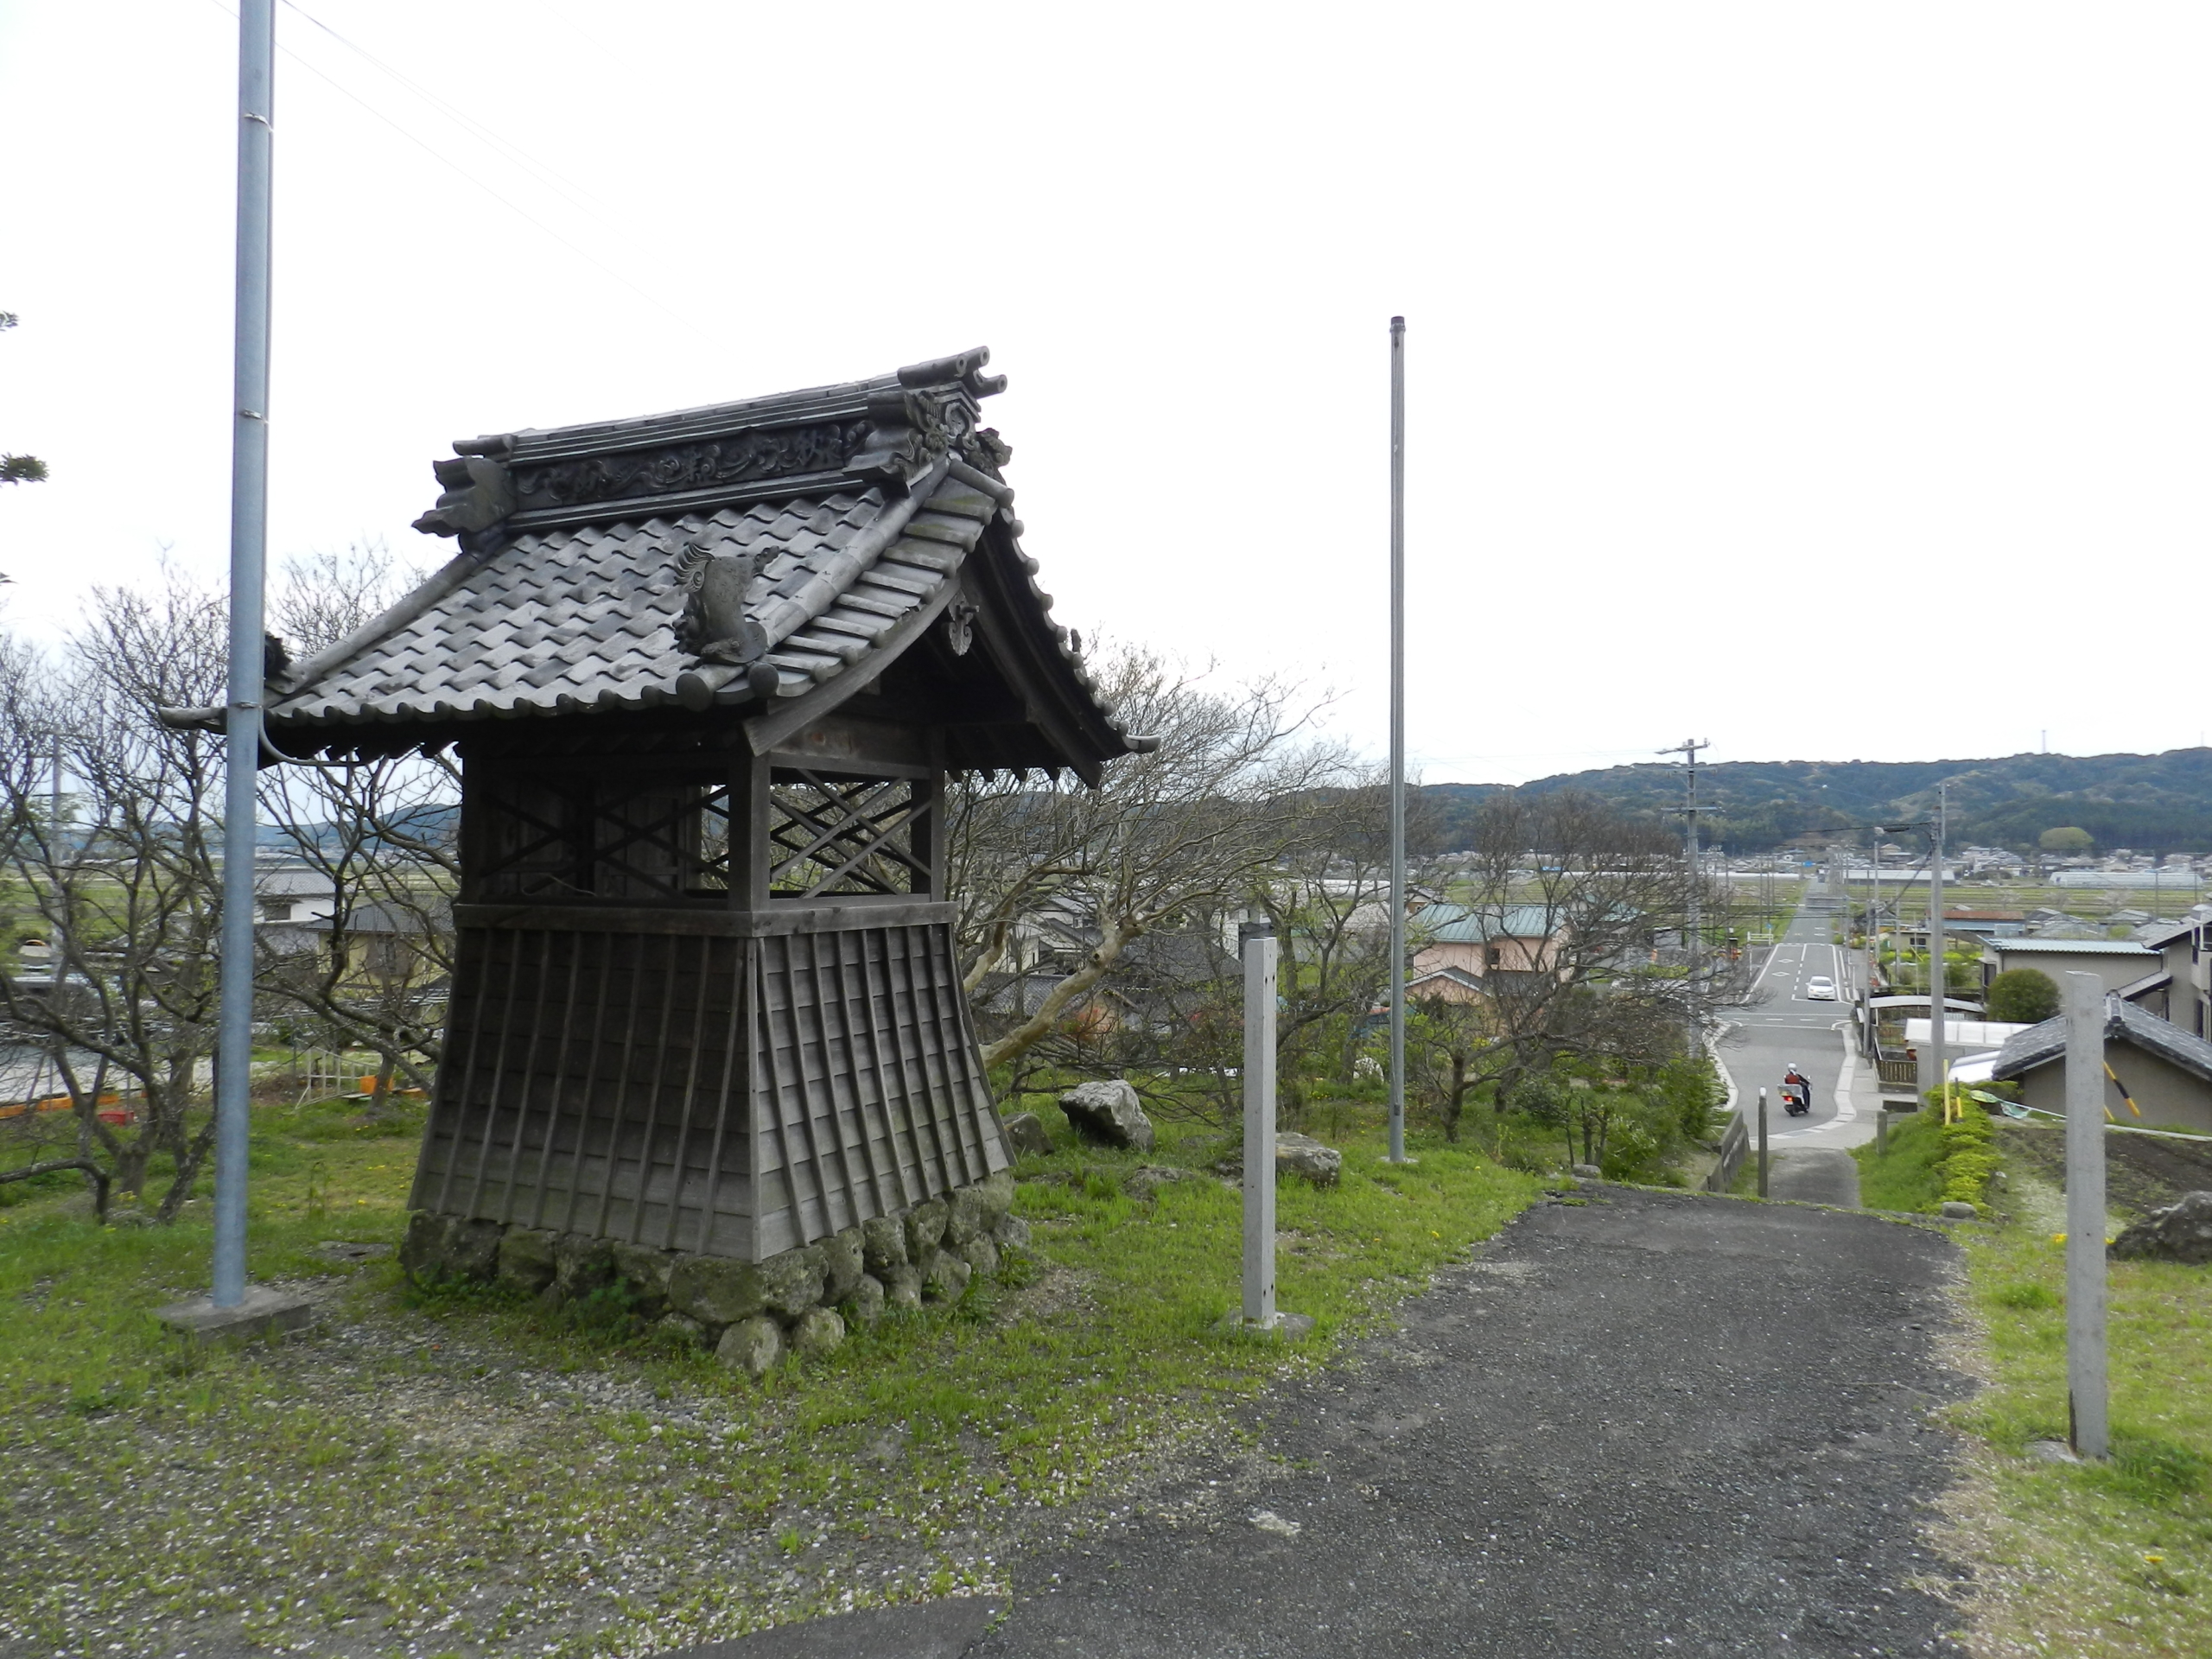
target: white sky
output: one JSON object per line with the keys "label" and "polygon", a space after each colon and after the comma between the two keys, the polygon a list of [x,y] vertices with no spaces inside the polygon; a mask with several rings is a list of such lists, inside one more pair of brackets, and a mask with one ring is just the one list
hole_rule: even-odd
{"label": "white sky", "polygon": [[[1387,317],[1410,318],[1410,746],[1427,779],[1507,780],[1627,760],[1694,734],[1719,759],[1955,757],[2032,748],[2154,750],[2199,743],[2212,237],[2204,212],[2211,9],[2158,4],[1049,6],[308,0],[280,8],[273,555],[380,537],[412,558],[447,553],[406,527],[435,495],[429,465],[456,436],[674,408],[861,376],[985,342],[1012,388],[990,406],[1060,620],[1247,672],[1278,669],[1338,687],[1342,729],[1380,753],[1387,664]],[[43,634],[67,624],[88,583],[150,575],[160,550],[213,579],[226,559],[236,23],[219,0],[0,0],[0,151],[10,158],[0,258],[0,448],[44,456],[53,481],[0,492],[0,558],[15,625]],[[308,13],[423,89],[426,99],[317,29]],[[464,111],[531,167],[461,125],[431,99]]]}

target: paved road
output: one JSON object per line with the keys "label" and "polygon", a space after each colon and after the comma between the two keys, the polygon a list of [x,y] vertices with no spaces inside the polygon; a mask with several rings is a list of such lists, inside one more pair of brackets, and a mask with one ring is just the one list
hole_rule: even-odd
{"label": "paved road", "polygon": [[1841,1147],[1798,1147],[1771,1155],[1768,1197],[1776,1199],[1804,1201],[1856,1208],[1860,1203],[1858,1166],[1851,1154]]}
{"label": "paved road", "polygon": [[[1830,913],[1826,899],[1816,893],[1801,908],[1761,969],[1745,1006],[1720,1012],[1733,1027],[1720,1045],[1719,1057],[1735,1080],[1745,1110],[1755,1110],[1758,1089],[1766,1086],[1770,1094],[1770,1146],[1782,1149],[1796,1145],[1847,1146],[1873,1138],[1872,1116],[1851,1104],[1845,1063],[1858,1066],[1846,1036],[1855,964],[1851,953],[1829,944]],[[1814,1081],[1813,1109],[1808,1117],[1791,1119],[1781,1109],[1779,1089],[1782,1076],[1794,1062]],[[1805,994],[1811,979],[1824,976],[1839,988],[1836,1001],[1814,1000]]]}

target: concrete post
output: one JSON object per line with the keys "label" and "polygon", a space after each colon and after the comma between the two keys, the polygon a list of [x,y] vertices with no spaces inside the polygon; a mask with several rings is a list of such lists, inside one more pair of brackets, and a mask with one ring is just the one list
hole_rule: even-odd
{"label": "concrete post", "polygon": [[1240,930],[1244,972],[1243,1321],[1248,1326],[1270,1330],[1275,1324],[1275,1043],[1278,943],[1269,924],[1247,924]]}
{"label": "concrete post", "polygon": [[2100,976],[2070,971],[2066,978],[2066,1313],[2070,1442],[2078,1456],[2101,1459],[2108,1455],[2107,1396],[2104,1112],[2107,994]]}
{"label": "concrete post", "polygon": [[1758,1155],[1757,1192],[1759,1197],[1765,1198],[1769,1195],[1769,1139],[1768,1090],[1761,1086],[1758,1095]]}

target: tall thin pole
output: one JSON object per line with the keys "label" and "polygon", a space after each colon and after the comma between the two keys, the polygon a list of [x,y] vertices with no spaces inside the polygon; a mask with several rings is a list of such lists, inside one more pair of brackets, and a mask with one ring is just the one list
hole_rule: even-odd
{"label": "tall thin pole", "polygon": [[2104,1115],[2107,997],[2102,980],[2095,975],[2071,972],[2065,976],[2066,1059],[2065,1077],[2066,1319],[2070,1443],[2078,1455],[2101,1459],[2108,1454],[2107,1406]]}
{"label": "tall thin pole", "polygon": [[1269,924],[1247,924],[1239,930],[1244,976],[1243,1121],[1244,1128],[1242,1318],[1248,1326],[1270,1330],[1275,1326],[1275,1080],[1278,944]]}
{"label": "tall thin pole", "polygon": [[1682,753],[1686,757],[1688,777],[1688,802],[1685,852],[1688,882],[1687,912],[1687,945],[1688,972],[1688,999],[1686,1043],[1691,1058],[1702,1054],[1701,1002],[1700,982],[1702,926],[1696,769],[1698,752],[1711,746],[1709,741],[1686,740],[1682,746],[1658,752],[1662,754]]}
{"label": "tall thin pole", "polygon": [[266,522],[273,111],[274,0],[239,0],[239,90],[229,646],[219,1039],[217,1053],[215,1230],[212,1300],[218,1307],[235,1307],[244,1301],[246,1281],[246,1198],[254,952],[252,910],[256,842],[256,787],[264,677],[264,576]]}
{"label": "tall thin pole", "polygon": [[1390,321],[1391,415],[1390,481],[1390,654],[1389,741],[1390,932],[1389,1160],[1404,1162],[1406,968],[1406,792],[1404,635],[1404,317],[1394,316]]}
{"label": "tall thin pole", "polygon": [[[1948,1084],[1948,974],[1945,962],[1946,939],[1943,914],[1943,868],[1947,784],[1939,784],[1937,810],[1931,832],[1929,935],[1930,959],[1930,1072],[1936,1087],[1942,1090]],[[1948,1118],[1948,1092],[1941,1096]]]}

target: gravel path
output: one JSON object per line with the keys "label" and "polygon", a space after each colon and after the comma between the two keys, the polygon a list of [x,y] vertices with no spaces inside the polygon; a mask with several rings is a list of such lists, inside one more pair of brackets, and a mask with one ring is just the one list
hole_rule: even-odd
{"label": "gravel path", "polygon": [[1860,1203],[1858,1165],[1849,1152],[1838,1148],[1809,1148],[1772,1154],[1770,1160],[1769,1197],[1777,1199],[1796,1200],[1857,1209]]}

